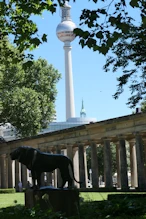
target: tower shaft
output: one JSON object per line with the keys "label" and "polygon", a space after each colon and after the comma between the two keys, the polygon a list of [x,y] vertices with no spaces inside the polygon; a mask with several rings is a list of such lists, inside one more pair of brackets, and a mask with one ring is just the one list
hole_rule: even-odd
{"label": "tower shaft", "polygon": [[75,117],[75,113],[74,96],[73,79],[72,70],[72,62],[71,51],[71,47],[70,42],[65,42],[64,46],[65,56],[65,84],[66,100],[66,120],[70,118]]}
{"label": "tower shaft", "polygon": [[71,44],[70,43],[75,39],[75,35],[73,31],[76,27],[76,25],[72,22],[70,14],[71,5],[68,5],[68,1],[65,1],[65,3],[63,7],[61,7],[61,11],[62,13],[61,17],[62,17],[61,23],[57,26],[56,33],[58,38],[63,42],[64,42],[65,60],[65,84],[66,102],[66,119],[67,121],[70,117],[71,118],[75,117],[74,95],[73,83],[72,66],[71,48]]}

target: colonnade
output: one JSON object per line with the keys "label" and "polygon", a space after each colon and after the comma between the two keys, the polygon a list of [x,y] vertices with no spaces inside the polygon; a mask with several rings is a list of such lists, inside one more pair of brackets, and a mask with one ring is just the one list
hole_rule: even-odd
{"label": "colonnade", "polygon": [[[114,186],[113,181],[112,163],[111,148],[110,146],[112,141],[114,143],[116,152],[116,167],[117,187],[123,189],[128,189],[129,187],[136,188],[142,190],[146,190],[146,168],[145,164],[146,158],[146,143],[145,139],[141,133],[136,133],[129,136],[120,135],[116,137],[112,138],[107,137],[100,139],[89,140],[85,142],[74,142],[71,144],[64,144],[53,146],[41,143],[41,145],[38,144],[36,148],[38,148],[42,151],[52,153],[56,153],[58,154],[63,153],[69,157],[73,162],[75,178],[83,183],[79,186],[82,188],[86,188],[88,183],[87,165],[86,152],[86,147],[91,147],[91,160],[92,180],[92,184],[93,188],[100,188],[99,177],[99,173],[97,148],[99,145],[103,147],[104,176],[104,187],[109,189]],[[24,165],[21,164],[16,161],[11,161],[8,153],[6,154],[0,154],[0,188],[12,188],[17,186],[19,181],[22,181],[23,187],[27,187],[27,181],[31,179],[29,176],[29,172]],[[46,173],[42,175],[42,181],[43,185],[51,185],[56,187],[60,185],[61,181],[60,172],[57,170],[52,173]],[[130,165],[131,183],[128,182],[127,155],[127,150],[129,151],[130,157]],[[78,188],[79,184],[75,183]]]}

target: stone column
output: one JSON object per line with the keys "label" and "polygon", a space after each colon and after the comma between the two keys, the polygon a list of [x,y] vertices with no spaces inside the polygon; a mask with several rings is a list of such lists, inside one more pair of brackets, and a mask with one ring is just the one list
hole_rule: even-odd
{"label": "stone column", "polygon": [[144,163],[145,175],[146,177],[146,138],[142,138],[144,145],[143,143],[144,147]]}
{"label": "stone column", "polygon": [[136,187],[138,186],[137,181],[137,168],[136,153],[135,143],[134,141],[130,141],[129,143],[130,149],[130,162],[131,176],[131,187]]}
{"label": "stone column", "polygon": [[48,172],[46,174],[47,182],[47,186],[50,185],[48,186],[52,186],[52,172]]}
{"label": "stone column", "polygon": [[21,164],[21,179],[23,188],[27,188],[27,180],[28,182],[27,175],[27,169],[25,165]]}
{"label": "stone column", "polygon": [[[73,150],[73,159],[74,173],[76,180],[79,181],[79,152],[78,154],[79,150],[78,152],[78,147],[74,147]],[[80,187],[78,183],[74,182],[74,184],[78,189]]]}
{"label": "stone column", "polygon": [[8,188],[8,161],[6,155],[7,154],[2,154],[1,156],[0,154],[0,159],[1,173],[1,188],[6,189],[4,188]]}
{"label": "stone column", "polygon": [[16,159],[15,162],[15,188],[17,192],[18,188],[18,184],[20,180],[21,182],[20,173],[20,166],[18,161]]}
{"label": "stone column", "polygon": [[141,189],[145,189],[146,187],[145,169],[144,168],[144,153],[143,144],[141,136],[140,136],[137,132],[135,136],[136,142],[136,153],[137,163],[137,167],[138,183],[138,188]]}
{"label": "stone column", "polygon": [[72,145],[67,145],[67,155],[71,160],[72,162],[73,160],[73,150]]}
{"label": "stone column", "polygon": [[54,186],[55,187],[57,188],[57,170],[56,168],[53,172],[53,174]]}
{"label": "stone column", "polygon": [[[41,174],[41,187],[44,187],[45,185],[45,178],[46,174],[47,173],[43,172]],[[42,144],[41,149],[38,149],[45,153],[46,152],[45,149],[45,145],[43,145]]]}
{"label": "stone column", "polygon": [[116,145],[116,158],[117,172],[117,187],[121,188],[119,187],[121,187],[121,182],[120,169],[120,155],[119,142],[117,142]]}
{"label": "stone column", "polygon": [[46,174],[47,173],[43,172],[41,174],[41,187],[45,186],[45,178]]}
{"label": "stone column", "polygon": [[5,161],[5,166],[6,170],[5,168],[6,172],[6,186],[8,189],[8,156],[10,155],[6,154]]}
{"label": "stone column", "polygon": [[83,144],[79,144],[78,148],[79,152],[79,172],[80,182],[82,182],[81,186],[80,184],[81,188],[85,188],[86,186],[86,182],[85,184],[86,179],[85,174],[85,163],[84,152],[84,148]]}
{"label": "stone column", "polygon": [[[60,187],[62,185],[62,181],[61,174],[59,169],[57,169],[57,187]],[[60,146],[56,146],[56,154],[61,154],[61,150]]]}
{"label": "stone column", "polygon": [[[66,152],[67,150],[67,155],[71,160],[73,163],[73,150],[72,145],[67,145]],[[70,171],[70,176],[72,177],[72,171]],[[72,185],[73,187],[74,184],[74,180],[73,178]],[[70,170],[70,168],[68,169]],[[74,174],[74,173],[73,172],[73,174]]]}
{"label": "stone column", "polygon": [[120,171],[121,185],[121,189],[128,189],[128,182],[127,167],[127,159],[126,154],[125,139],[121,136],[119,136],[119,143],[120,159]]}
{"label": "stone column", "polygon": [[13,182],[13,172],[12,165],[13,161],[11,159],[9,155],[8,160],[8,188],[13,188],[14,187]]}
{"label": "stone column", "polygon": [[[53,173],[53,171],[51,172],[47,172],[45,173],[46,179],[45,186],[55,186],[52,184],[52,180],[53,176],[51,175],[55,175]],[[47,148],[46,153],[48,153],[52,154],[53,152],[48,149],[50,148]]]}
{"label": "stone column", "polygon": [[[2,174],[1,171],[1,164],[0,167],[0,189],[1,187],[1,183],[2,179],[1,174]],[[1,163],[1,154],[0,156],[0,165]]]}
{"label": "stone column", "polygon": [[67,156],[67,149],[63,149],[65,150],[61,150],[61,154]]}
{"label": "stone column", "polygon": [[[57,187],[57,169],[53,171],[52,174],[52,184],[56,189]],[[52,151],[53,154],[56,154],[56,147],[54,147]]]}
{"label": "stone column", "polygon": [[91,150],[91,161],[92,177],[92,184],[93,188],[98,188],[99,186],[99,180],[98,165],[97,150],[97,146],[95,142],[91,142],[90,144]]}
{"label": "stone column", "polygon": [[103,139],[104,143],[104,171],[105,187],[108,188],[113,187],[112,176],[112,166],[111,153],[110,144],[110,140],[108,139]]}
{"label": "stone column", "polygon": [[85,172],[85,184],[87,188],[88,186],[88,177],[87,164],[87,160],[86,151],[86,147],[84,147],[84,158]]}

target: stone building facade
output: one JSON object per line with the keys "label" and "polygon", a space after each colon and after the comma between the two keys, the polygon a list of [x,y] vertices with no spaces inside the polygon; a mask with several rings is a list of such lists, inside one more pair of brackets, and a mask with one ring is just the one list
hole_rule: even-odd
{"label": "stone building facade", "polygon": [[[128,189],[130,185],[133,188],[137,188],[140,190],[146,190],[146,168],[145,164],[146,158],[146,113],[140,113],[93,123],[50,133],[46,133],[38,136],[5,142],[0,144],[0,188],[11,188],[17,186],[19,181],[22,181],[24,187],[26,187],[28,178],[28,172],[25,166],[15,161],[11,161],[9,154],[12,151],[16,148],[23,145],[38,148],[42,151],[52,153],[60,153],[63,151],[73,160],[75,176],[78,180],[82,181],[81,188],[87,188],[87,175],[86,148],[87,146],[91,147],[91,158],[92,180],[93,188],[98,189],[99,187],[98,160],[96,148],[99,144],[103,146],[104,152],[103,161],[104,159],[104,174],[105,188],[109,189],[113,187],[112,164],[112,160],[110,147],[110,143],[113,142],[116,146],[117,181],[117,187],[123,189]],[[55,186],[59,185],[60,179],[59,171],[55,171],[52,173],[47,173],[45,176],[46,182]],[[128,184],[127,158],[126,149],[126,141],[128,145],[130,153],[130,162],[131,184]]]}

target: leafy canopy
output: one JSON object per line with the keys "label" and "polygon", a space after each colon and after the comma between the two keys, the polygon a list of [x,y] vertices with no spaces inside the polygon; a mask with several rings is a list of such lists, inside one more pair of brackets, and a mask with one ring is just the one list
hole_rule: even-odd
{"label": "leafy canopy", "polygon": [[[75,30],[75,34],[80,38],[79,42],[82,47],[88,46],[88,47],[105,55],[110,55],[107,59],[106,63],[104,67],[105,71],[109,71],[111,67],[114,73],[122,69],[123,74],[117,77],[118,83],[117,90],[113,97],[117,98],[124,90],[124,85],[128,84],[131,92],[131,96],[128,101],[129,107],[135,107],[137,103],[146,96],[146,62],[145,58],[146,50],[146,0],[140,0],[88,0],[96,4],[94,10],[84,9],[80,17],[81,27]],[[10,34],[14,36],[14,41],[21,51],[28,49],[32,50],[42,43],[47,41],[47,36],[44,32],[40,37],[37,25],[32,19],[32,15],[41,15],[44,10],[53,13],[55,12],[58,5],[61,5],[66,1],[62,0],[15,0],[6,1],[4,0],[0,2],[1,13],[0,20],[0,26],[1,38]],[[132,17],[131,12],[136,16]],[[29,54],[29,58],[33,58]],[[30,62],[25,64],[27,65],[31,63]],[[80,0],[74,0],[75,2]]]}
{"label": "leafy canopy", "polygon": [[[94,51],[98,51],[104,55],[109,55],[105,64],[104,69],[107,73],[111,68],[113,72],[119,72],[119,70],[122,70],[123,74],[117,78],[118,84],[117,92],[114,94],[114,98],[118,98],[120,94],[124,91],[124,85],[128,84],[131,92],[131,96],[128,100],[127,104],[131,107],[135,107],[138,102],[146,96],[146,29],[146,0],[132,0],[128,1],[124,0],[93,0],[96,4],[94,10],[84,9],[80,17],[81,23],[80,22],[81,28],[76,28],[75,32],[80,38],[80,43],[82,47],[86,46],[90,48]],[[129,12],[132,11],[134,15],[137,14],[133,18]]]}
{"label": "leafy canopy", "polygon": [[146,112],[146,97],[143,102],[141,104],[141,108],[142,112]]}
{"label": "leafy canopy", "polygon": [[[99,176],[103,176],[104,178],[104,145],[98,145],[97,148],[97,152],[98,168],[98,174]],[[116,174],[118,170],[116,169],[119,167],[117,167],[116,148],[116,144],[113,142],[111,142],[110,147],[111,156],[112,166],[112,175],[114,176],[115,172]],[[88,173],[88,177],[90,176],[89,172],[91,171],[89,171],[91,168],[91,146],[89,146],[86,148],[87,162],[87,167]],[[129,171],[130,167],[130,149],[128,144],[126,144],[127,163],[127,168]]]}
{"label": "leafy canopy", "polygon": [[33,20],[31,16],[34,15],[42,15],[43,11],[46,10],[52,13],[56,11],[57,4],[61,5],[66,1],[62,0],[58,0],[54,1],[48,0],[11,0],[7,1],[4,0],[0,1],[1,14],[0,19],[0,27],[1,37],[7,36],[10,34],[14,36],[14,43],[18,46],[20,51],[23,51],[29,48],[31,50],[35,48],[41,44],[42,43],[47,41],[47,36],[44,32],[40,37],[39,32],[37,25]]}
{"label": "leafy canopy", "polygon": [[[35,61],[32,61],[32,65],[30,67],[26,66],[23,69],[23,64],[25,60],[18,62],[14,64],[11,60],[22,55],[18,49],[9,43],[5,37],[5,40],[1,40],[0,45],[1,52],[0,69],[0,121],[4,123],[9,122],[16,128],[18,135],[25,136],[29,136],[36,135],[41,129],[46,127],[53,118],[55,114],[55,100],[57,92],[56,87],[56,83],[60,80],[60,75],[56,69],[51,65],[49,65],[45,59],[39,59]],[[13,56],[7,57],[7,47]]]}

